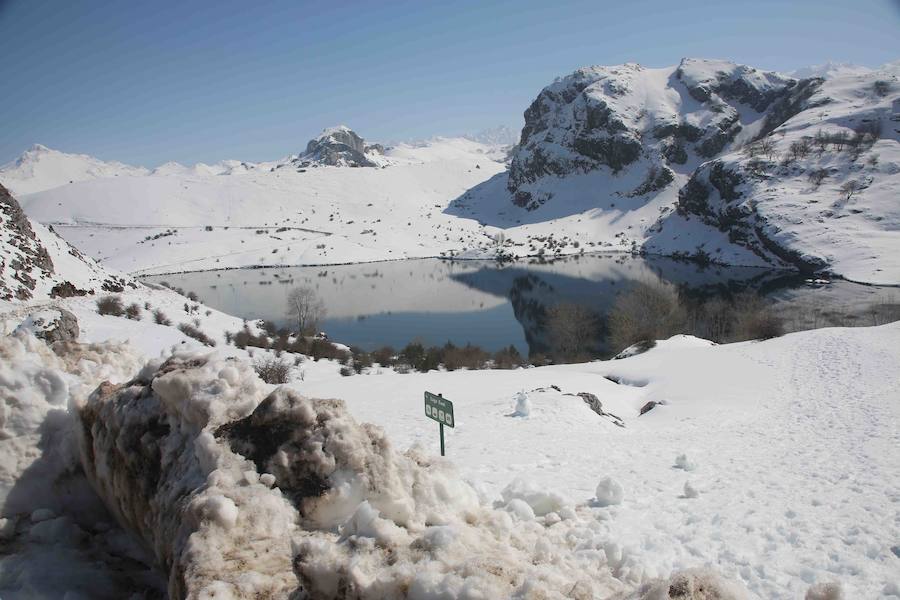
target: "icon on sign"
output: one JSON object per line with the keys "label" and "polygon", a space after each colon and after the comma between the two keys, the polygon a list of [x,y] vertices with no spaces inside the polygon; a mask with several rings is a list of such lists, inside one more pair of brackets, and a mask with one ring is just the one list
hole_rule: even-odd
{"label": "icon on sign", "polygon": [[445,414],[443,410],[439,410],[438,412],[438,416],[439,420],[443,421],[445,418]]}

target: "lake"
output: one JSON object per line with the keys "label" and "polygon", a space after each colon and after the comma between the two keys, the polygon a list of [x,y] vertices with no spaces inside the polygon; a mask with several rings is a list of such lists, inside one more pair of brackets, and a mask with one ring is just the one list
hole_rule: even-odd
{"label": "lake", "polygon": [[[876,318],[872,307],[898,302],[896,289],[862,285],[840,280],[811,282],[791,271],[738,267],[707,266],[661,257],[642,257],[620,254],[589,254],[549,260],[522,260],[501,264],[494,261],[454,261],[428,259],[332,266],[225,270],[154,276],[143,279],[195,292],[209,306],[249,320],[266,319],[280,326],[292,325],[286,313],[286,296],[292,288],[305,285],[315,290],[328,309],[321,327],[331,339],[370,350],[387,345],[399,348],[416,339],[428,345],[473,343],[491,352],[513,344],[522,355],[548,352],[549,343],[545,325],[546,310],[559,303],[582,305],[603,318],[620,294],[639,282],[664,282],[678,287],[683,295],[695,298],[725,297],[749,289],[774,302],[789,331],[831,325],[871,325]],[[609,351],[602,331],[598,330],[595,348],[601,353]]]}

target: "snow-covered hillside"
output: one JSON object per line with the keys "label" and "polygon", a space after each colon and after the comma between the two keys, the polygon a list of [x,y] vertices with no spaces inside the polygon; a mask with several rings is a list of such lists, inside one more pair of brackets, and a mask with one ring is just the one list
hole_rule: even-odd
{"label": "snow-covered hillside", "polygon": [[685,59],[677,66],[655,69],[634,64],[584,68],[547,86],[525,112],[525,127],[506,170],[508,147],[455,138],[383,148],[371,145],[347,127],[328,128],[301,153],[263,164],[231,161],[212,166],[165,164],[148,175],[105,177],[54,187],[17,170],[0,174],[0,180],[44,190],[22,197],[23,209],[36,220],[53,224],[64,237],[93,257],[130,273],[155,273],[231,267],[343,263],[432,256],[483,257],[569,254],[592,251],[647,252],[729,264],[831,272],[860,282],[900,284],[900,217],[895,200],[900,182],[900,62],[872,70],[826,65],[802,79],[719,60]]}
{"label": "snow-covered hillside", "polygon": [[381,159],[383,168],[350,168],[343,166],[302,167],[303,161],[297,158],[248,166],[242,173],[218,174],[169,168],[158,174],[88,180],[24,197],[23,207],[31,217],[49,224],[87,254],[112,267],[135,274],[249,266],[344,263],[439,255],[495,245],[478,223],[443,213],[449,202],[480,182],[503,171],[503,150],[456,137],[416,145],[404,144],[386,150]]}
{"label": "snow-covered hillside", "polygon": [[15,195],[19,196],[54,188],[76,182],[99,178],[147,175],[147,169],[127,165],[117,162],[106,162],[87,155],[79,154],[69,154],[50,149],[40,144],[36,144],[15,161],[0,167],[0,182]]}
{"label": "snow-covered hillside", "polygon": [[[280,390],[260,382],[235,348],[222,355],[184,351],[141,369],[135,352],[127,347],[67,344],[51,350],[24,332],[0,339],[0,399],[11,419],[1,422],[0,527],[0,594],[51,597],[70,595],[125,597],[168,589],[175,595],[206,592],[241,597],[305,590],[316,597],[400,598],[410,591],[423,598],[571,597],[658,600],[697,577],[721,599],[757,599],[830,598],[874,598],[900,595],[893,502],[900,491],[895,425],[900,414],[895,391],[900,384],[900,329],[895,324],[874,328],[830,329],[793,334],[774,340],[717,346],[685,335],[672,338],[641,355],[621,360],[508,371],[463,371],[405,375],[376,366],[352,377],[340,377],[335,361],[301,362],[304,375]],[[439,458],[436,426],[422,414],[422,390],[440,392],[455,403],[456,427],[446,431],[448,457]],[[166,351],[171,341],[156,334],[157,325],[119,319],[138,335],[147,353]],[[104,342],[113,331],[85,312],[83,341]]]}
{"label": "snow-covered hillside", "polygon": [[[500,176],[468,192],[450,210],[506,229],[507,243],[534,246],[535,236],[569,235],[562,248],[571,252],[574,239],[589,246],[691,256],[725,263],[830,270],[859,281],[900,283],[900,220],[896,205],[900,168],[900,82],[896,63],[874,71],[835,70],[826,78],[797,79],[723,61],[685,59],[676,67],[653,69],[634,64],[583,68],[545,88],[525,113],[526,124],[507,176]],[[817,136],[845,140],[815,148]],[[857,186],[849,198],[844,185]]]}
{"label": "snow-covered hillside", "polygon": [[0,184],[0,301],[20,300],[36,300],[92,294],[99,291],[121,291],[126,286],[137,286],[131,279],[106,270],[98,265],[49,229],[27,218],[16,200],[4,187]]}

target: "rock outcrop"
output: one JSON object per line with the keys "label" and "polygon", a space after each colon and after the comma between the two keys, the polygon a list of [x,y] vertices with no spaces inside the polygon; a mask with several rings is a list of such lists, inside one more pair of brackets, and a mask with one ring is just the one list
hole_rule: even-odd
{"label": "rock outcrop", "polygon": [[137,286],[132,280],[106,271],[44,226],[29,219],[22,210],[18,202],[6,188],[0,185],[0,300],[17,301],[91,294],[98,290],[121,291],[126,286]]}
{"label": "rock outcrop", "polygon": [[[525,112],[525,123],[518,148],[510,167],[508,187],[518,205],[534,209],[551,196],[534,185],[545,177],[561,177],[603,169],[615,175],[632,166],[664,174],[669,166],[682,165],[692,159],[711,158],[726,149],[750,121],[741,109],[761,115],[790,96],[791,91],[799,86],[806,88],[810,85],[782,75],[722,61],[684,59],[675,69],[648,69],[636,64],[607,67],[587,67],[555,82],[543,90]],[[667,177],[636,191],[641,195],[659,190],[673,180]],[[785,109],[780,113],[786,119],[790,111]]]}
{"label": "rock outcrop", "polygon": [[365,140],[345,125],[326,129],[316,138],[309,141],[305,152],[291,161],[298,168],[325,166],[372,167],[379,166],[376,158],[384,153],[384,148],[380,144],[366,145]]}

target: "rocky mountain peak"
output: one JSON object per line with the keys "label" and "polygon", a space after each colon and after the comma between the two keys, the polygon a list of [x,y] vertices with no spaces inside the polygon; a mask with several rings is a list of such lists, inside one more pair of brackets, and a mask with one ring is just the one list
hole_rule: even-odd
{"label": "rocky mountain peak", "polygon": [[325,166],[374,167],[378,165],[372,156],[383,153],[383,148],[379,145],[368,146],[363,138],[346,125],[327,128],[318,136],[308,142],[306,152],[292,161],[299,167]]}

